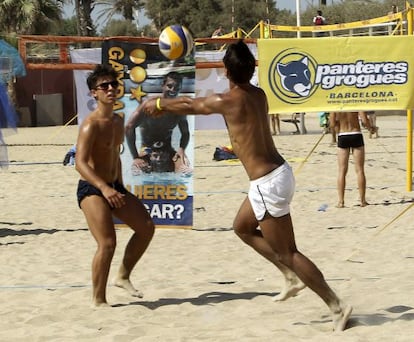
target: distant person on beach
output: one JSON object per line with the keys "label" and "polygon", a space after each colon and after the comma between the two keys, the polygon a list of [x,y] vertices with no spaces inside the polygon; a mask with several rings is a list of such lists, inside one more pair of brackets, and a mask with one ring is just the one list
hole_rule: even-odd
{"label": "distant person on beach", "polygon": [[77,141],[76,162],[76,169],[80,174],[80,178],[77,191],[78,203],[84,214],[90,230],[97,243],[97,250],[93,259],[92,268],[93,304],[97,306],[108,306],[106,296],[106,289],[109,272],[116,245],[116,236],[113,217],[117,218],[131,228],[134,232],[126,247],[120,268],[114,280],[114,285],[125,289],[133,296],[142,298],[142,293],[135,289],[130,280],[130,275],[134,267],[147,248],[154,234],[154,225],[151,218],[143,204],[132,194],[123,187],[120,156],[120,147],[124,139],[124,119],[113,112],[113,106],[115,102],[118,84],[116,71],[109,66],[99,65],[87,77],[87,83],[92,95],[97,100],[97,107],[81,124]]}
{"label": "distant person on beach", "polygon": [[359,121],[360,119],[367,129],[372,133],[373,129],[367,116],[366,112],[332,112],[330,115],[330,126],[332,130],[335,128],[338,134],[337,139],[337,145],[338,149],[337,153],[338,163],[338,176],[337,180],[338,200],[337,208],[343,208],[345,205],[344,198],[346,181],[346,177],[348,169],[349,157],[352,152],[355,165],[355,169],[357,176],[358,185],[361,207],[368,205],[365,197],[366,189],[366,179],[364,169],[365,155],[364,140]]}
{"label": "distant person on beach", "polygon": [[250,189],[238,212],[234,221],[234,230],[241,239],[281,270],[285,277],[286,287],[274,300],[285,300],[295,295],[306,286],[313,290],[328,305],[333,317],[335,331],[344,330],[352,310],[351,306],[345,305],[328,285],[319,269],[308,258],[298,251],[295,241],[290,211],[290,203],[294,194],[295,182],[291,167],[278,152],[270,132],[268,113],[268,103],[264,90],[249,83],[255,70],[255,58],[243,40],[229,45],[223,59],[226,75],[229,80],[229,91],[222,94],[213,94],[207,97],[192,98],[180,96],[174,99],[157,98],[145,101],[142,109],[154,116],[159,116],[166,112],[172,112],[183,115],[192,113],[205,114],[221,113],[225,119],[230,139],[235,153],[241,161],[250,180]]}
{"label": "distant person on beach", "polygon": [[317,10],[317,14],[313,17],[313,23],[315,26],[319,26],[324,25],[326,24],[326,20],[324,16],[323,15],[321,10]]}
{"label": "distant person on beach", "polygon": [[280,128],[280,118],[278,113],[270,113],[269,115],[271,134],[274,135],[278,135],[281,133]]}
{"label": "distant person on beach", "polygon": [[365,113],[367,114],[368,120],[369,120],[371,129],[369,131],[369,138],[372,138],[374,134],[377,139],[379,137],[378,130],[379,132],[379,128],[376,123],[376,112],[374,111],[366,111]]}
{"label": "distant person on beach", "polygon": [[214,31],[211,36],[211,38],[217,38],[223,35],[223,28],[221,25],[215,30]]}

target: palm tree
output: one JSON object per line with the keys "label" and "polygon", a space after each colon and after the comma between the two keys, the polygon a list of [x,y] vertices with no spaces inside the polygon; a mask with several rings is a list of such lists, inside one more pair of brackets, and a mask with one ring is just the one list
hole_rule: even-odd
{"label": "palm tree", "polygon": [[0,12],[7,15],[0,15],[0,31],[9,34],[38,34],[47,33],[50,26],[53,20],[58,20],[61,18],[62,10],[62,3],[54,0],[0,0]]}
{"label": "palm tree", "polygon": [[103,8],[98,12],[99,17],[103,16],[105,17],[104,21],[107,22],[111,20],[114,15],[118,14],[122,15],[124,19],[132,22],[136,19],[138,11],[144,8],[145,4],[145,0],[96,0],[94,4],[99,5]]}
{"label": "palm tree", "polygon": [[[16,36],[20,34],[45,34],[49,32],[52,22],[61,18],[62,14],[62,3],[54,0],[0,0],[0,28],[0,32],[4,33],[9,39],[15,43],[17,42]],[[16,93],[15,90],[15,83],[11,80],[7,83],[8,93],[10,98],[15,106]]]}
{"label": "palm tree", "polygon": [[76,16],[78,20],[78,34],[81,36],[96,36],[96,30],[91,17],[92,10],[94,9],[94,5],[95,1],[93,0],[75,0],[75,6]]}

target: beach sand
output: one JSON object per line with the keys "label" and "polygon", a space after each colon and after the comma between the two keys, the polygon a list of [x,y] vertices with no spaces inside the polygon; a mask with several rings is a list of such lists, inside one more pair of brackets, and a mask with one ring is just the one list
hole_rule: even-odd
{"label": "beach sand", "polygon": [[[0,341],[319,341],[412,341],[414,313],[414,207],[414,193],[406,190],[406,116],[378,116],[379,139],[369,139],[365,130],[367,190],[368,207],[359,207],[355,171],[350,161],[344,209],[336,208],[336,147],[330,146],[330,135],[322,136],[317,116],[306,115],[307,135],[292,135],[293,125],[282,123],[282,135],[273,137],[280,151],[293,167],[296,178],[296,192],[291,209],[298,248],[319,266],[330,286],[354,309],[346,331],[334,334],[328,308],[309,288],[285,302],[275,303],[271,298],[281,290],[283,280],[279,272],[239,239],[232,230],[232,221],[248,188],[248,180],[239,162],[212,161],[215,147],[230,144],[225,131],[195,131],[194,226],[191,230],[157,229],[153,241],[132,275],[132,282],[146,294],[142,299],[133,298],[119,288],[109,285],[107,295],[112,308],[91,309],[91,260],[96,248],[75,198],[78,175],[73,167],[61,165],[65,154],[76,140],[77,126],[60,127],[19,128],[17,134],[6,136],[10,165],[7,170],[0,170],[0,248],[2,264],[0,276]],[[124,246],[131,234],[130,229],[117,229],[118,245],[112,265],[110,279],[120,264]]]}

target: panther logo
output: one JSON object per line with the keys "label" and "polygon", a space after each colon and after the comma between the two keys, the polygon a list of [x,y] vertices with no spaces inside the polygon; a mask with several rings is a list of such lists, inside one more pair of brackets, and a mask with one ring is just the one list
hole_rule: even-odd
{"label": "panther logo", "polygon": [[316,72],[317,64],[315,60],[308,54],[292,49],[288,49],[280,52],[273,60],[270,66],[268,75],[269,75],[270,86],[274,94],[281,100],[286,103],[295,104],[305,103],[311,95],[316,91],[317,87],[314,81]]}
{"label": "panther logo", "polygon": [[290,62],[286,64],[281,63],[277,63],[277,71],[280,77],[282,86],[286,90],[296,94],[300,96],[305,97],[309,95],[312,85],[310,78],[311,75],[308,66],[308,57],[304,57],[300,60]]}

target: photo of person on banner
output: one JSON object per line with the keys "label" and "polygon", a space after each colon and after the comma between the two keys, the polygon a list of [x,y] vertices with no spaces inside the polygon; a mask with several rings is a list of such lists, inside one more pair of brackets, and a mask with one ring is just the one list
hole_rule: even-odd
{"label": "photo of person on banner", "polygon": [[[190,137],[189,127],[187,117],[170,113],[160,118],[154,118],[149,116],[141,110],[141,106],[139,106],[133,111],[126,124],[126,139],[129,150],[133,158],[132,167],[132,174],[137,175],[142,173],[161,172],[173,172],[187,174],[193,173],[189,161],[185,153]],[[178,96],[182,86],[182,77],[177,71],[170,71],[163,77],[162,86],[162,97],[167,98],[174,98]],[[180,133],[180,138],[179,145],[176,149],[172,144],[172,140],[173,130],[177,127]],[[137,147],[137,138],[136,129],[139,128],[139,132],[141,139],[141,146]]]}

